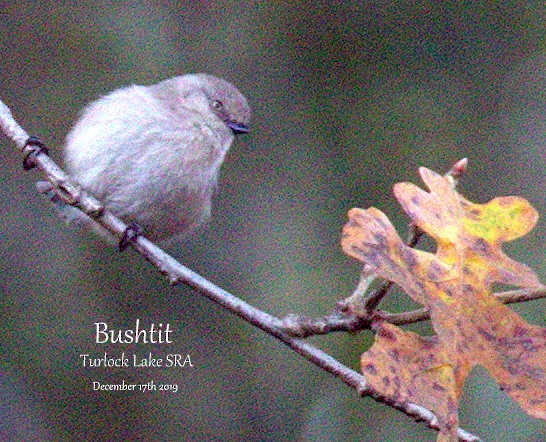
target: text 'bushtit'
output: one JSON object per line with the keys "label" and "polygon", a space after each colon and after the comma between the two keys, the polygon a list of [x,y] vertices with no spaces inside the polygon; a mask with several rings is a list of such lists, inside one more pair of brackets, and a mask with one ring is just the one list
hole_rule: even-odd
{"label": "text 'bushtit'", "polygon": [[249,132],[250,109],[244,96],[229,82],[207,74],[189,74],[172,78],[151,86],[131,86],[117,90],[90,104],[67,137],[65,152],[66,167],[75,180],[102,202],[106,208],[128,223],[139,225],[146,236],[153,240],[159,240],[190,232],[210,217],[212,196],[216,188],[220,166],[236,134]]}

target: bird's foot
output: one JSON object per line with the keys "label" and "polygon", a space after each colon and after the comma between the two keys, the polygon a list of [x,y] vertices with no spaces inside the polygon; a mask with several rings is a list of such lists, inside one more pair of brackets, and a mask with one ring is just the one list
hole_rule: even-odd
{"label": "bird's foot", "polygon": [[143,229],[136,223],[133,222],[128,225],[123,234],[119,242],[119,251],[121,252],[125,250],[131,243],[135,242],[137,238],[143,234]]}
{"label": "bird's foot", "polygon": [[33,149],[27,154],[23,160],[23,168],[27,171],[32,169],[36,167],[36,162],[35,160],[37,155],[42,154],[49,155],[49,151],[45,145],[38,137],[34,136],[30,136],[26,142],[23,149],[29,147]]}

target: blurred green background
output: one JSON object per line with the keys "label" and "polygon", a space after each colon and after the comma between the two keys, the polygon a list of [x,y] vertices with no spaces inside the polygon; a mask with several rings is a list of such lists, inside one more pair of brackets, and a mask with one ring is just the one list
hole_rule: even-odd
{"label": "blurred green background", "polygon": [[[403,233],[407,221],[392,196],[392,185],[400,180],[420,183],[416,170],[420,165],[442,172],[461,157],[469,157],[469,170],[459,188],[473,201],[484,202],[495,196],[515,194],[527,198],[543,215],[533,232],[505,248],[513,257],[531,265],[546,282],[544,249],[546,204],[544,195],[546,114],[546,7],[543,2],[247,2],[135,2],[123,1],[6,1],[0,7],[0,96],[28,132],[42,137],[50,147],[52,157],[61,164],[63,139],[84,104],[118,87],[134,83],[149,84],[187,72],[208,72],[233,81],[248,98],[253,109],[252,134],[239,138],[224,163],[211,223],[190,239],[166,248],[177,258],[216,283],[258,307],[279,316],[295,312],[321,316],[353,290],[360,266],[342,254],[338,241],[348,208],[375,206],[385,211]],[[275,341],[185,287],[170,288],[158,273],[132,251],[120,254],[89,234],[81,234],[64,225],[34,188],[41,175],[21,171],[21,157],[7,138],[0,135],[0,343],[0,440],[75,440],[416,441],[435,440],[436,433],[387,407],[356,396],[355,392]],[[546,423],[529,418],[497,386],[484,369],[477,369],[467,384],[461,406],[461,426],[491,441],[541,441],[546,439]],[[171,323],[174,344],[103,347],[94,343],[93,322],[104,321],[118,328],[132,327],[137,318],[146,323]],[[82,367],[79,354],[190,353],[194,369],[91,369]],[[372,343],[370,332],[352,336],[340,334],[310,340],[356,370],[360,354]],[[92,392],[90,382],[177,383],[178,393]],[[546,326],[544,300],[512,307],[533,323]],[[393,292],[386,305],[397,311],[410,305],[403,294]],[[411,328],[429,334],[430,326],[424,323]]]}

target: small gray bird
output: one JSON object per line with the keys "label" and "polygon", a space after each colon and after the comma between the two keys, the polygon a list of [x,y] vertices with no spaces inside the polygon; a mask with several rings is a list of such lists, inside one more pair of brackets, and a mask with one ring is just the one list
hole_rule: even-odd
{"label": "small gray bird", "polygon": [[146,236],[153,240],[160,240],[188,233],[209,219],[211,212],[211,198],[216,188],[220,166],[236,134],[247,133],[250,116],[250,109],[244,96],[229,82],[207,74],[189,74],[172,78],[151,86],[131,86],[117,90],[89,104],[67,137],[64,153],[67,170],[77,182],[102,202],[106,208],[128,223],[140,226]]}

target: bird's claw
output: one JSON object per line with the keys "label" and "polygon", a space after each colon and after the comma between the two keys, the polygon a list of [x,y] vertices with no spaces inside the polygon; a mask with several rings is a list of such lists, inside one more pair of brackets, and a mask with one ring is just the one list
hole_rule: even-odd
{"label": "bird's claw", "polygon": [[139,225],[135,223],[130,223],[125,230],[119,242],[119,251],[122,252],[141,235],[142,235],[143,231]]}
{"label": "bird's claw", "polygon": [[34,136],[30,136],[25,143],[23,149],[29,147],[32,149],[27,154],[23,160],[23,167],[25,171],[31,170],[36,167],[35,159],[37,155],[42,154],[49,155],[49,151],[45,145],[38,137]]}

